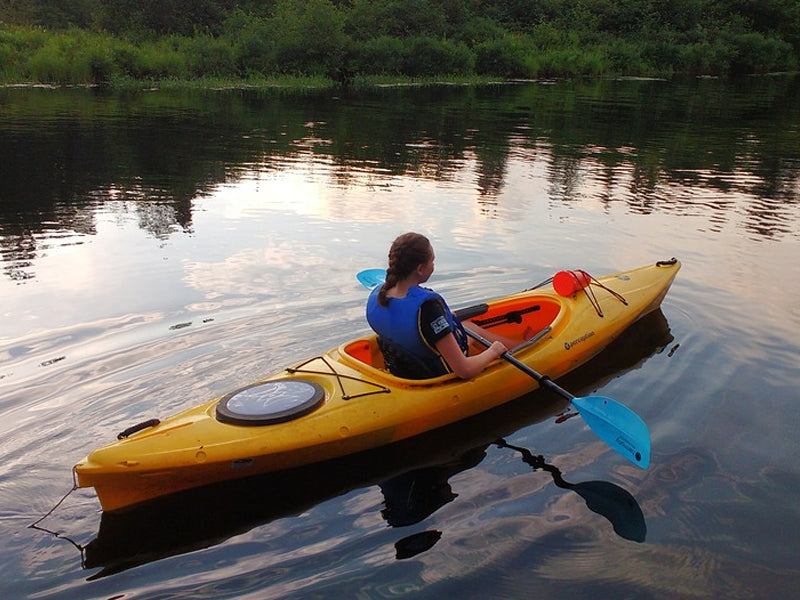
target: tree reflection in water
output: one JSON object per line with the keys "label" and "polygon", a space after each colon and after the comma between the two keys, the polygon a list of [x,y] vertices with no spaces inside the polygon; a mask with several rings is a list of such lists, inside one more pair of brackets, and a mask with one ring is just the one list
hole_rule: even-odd
{"label": "tree reflection in water", "polygon": [[477,181],[479,210],[492,216],[509,181],[509,165],[515,160],[545,162],[551,202],[570,204],[593,194],[601,204],[624,203],[634,212],[667,212],[705,216],[712,229],[743,215],[747,235],[764,238],[785,235],[793,230],[800,186],[800,153],[796,141],[800,111],[800,75],[744,81],[606,81],[460,87],[382,88],[331,96],[329,92],[227,91],[164,91],[145,94],[86,90],[2,89],[0,95],[4,113],[0,120],[0,257],[7,277],[23,282],[35,277],[35,262],[56,235],[94,236],[98,211],[137,212],[139,227],[159,238],[191,230],[195,200],[222,186],[261,174],[289,171],[301,162],[315,161],[327,172],[327,185],[339,187],[370,185],[398,176],[447,182],[462,178]]}

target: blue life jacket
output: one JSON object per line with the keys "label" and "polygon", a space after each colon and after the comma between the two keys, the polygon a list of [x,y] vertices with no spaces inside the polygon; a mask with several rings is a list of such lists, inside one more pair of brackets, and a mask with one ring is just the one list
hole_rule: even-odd
{"label": "blue life jacket", "polygon": [[[380,285],[371,293],[367,303],[366,316],[371,327],[379,335],[379,341],[388,342],[392,346],[400,349],[422,364],[424,373],[412,378],[434,377],[451,371],[445,360],[433,346],[429,345],[422,334],[419,316],[423,302],[434,300],[442,304],[448,324],[455,335],[461,349],[466,355],[468,348],[468,340],[463,327],[458,319],[450,310],[443,298],[434,291],[417,286],[410,288],[405,298],[390,298],[388,306],[382,306],[378,300]],[[409,378],[408,374],[394,373]]]}

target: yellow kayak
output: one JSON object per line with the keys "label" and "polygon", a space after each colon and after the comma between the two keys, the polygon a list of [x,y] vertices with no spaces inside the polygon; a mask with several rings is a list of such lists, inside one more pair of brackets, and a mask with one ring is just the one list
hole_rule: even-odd
{"label": "yellow kayak", "polygon": [[[94,487],[104,511],[113,511],[198,486],[303,466],[383,446],[427,432],[493,408],[534,389],[538,383],[508,361],[496,361],[474,379],[464,381],[452,374],[425,380],[402,379],[387,373],[374,334],[354,340],[254,383],[162,421],[152,419],[122,432],[117,441],[93,451],[74,467],[79,487]],[[594,357],[634,322],[659,307],[681,265],[674,259],[596,279],[577,279],[576,290],[555,290],[552,284],[514,294],[458,311],[459,317],[521,342],[512,357],[555,380]],[[536,333],[523,344],[523,331]]]}

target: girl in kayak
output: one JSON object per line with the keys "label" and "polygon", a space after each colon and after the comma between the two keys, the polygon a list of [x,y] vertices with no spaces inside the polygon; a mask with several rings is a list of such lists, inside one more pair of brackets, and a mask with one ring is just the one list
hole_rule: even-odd
{"label": "girl in kayak", "polygon": [[396,376],[414,379],[434,377],[452,372],[464,379],[472,378],[514,345],[514,341],[496,336],[470,323],[466,325],[492,341],[492,346],[477,354],[469,355],[469,343],[464,327],[439,294],[421,286],[433,273],[435,256],[429,240],[421,234],[410,232],[397,237],[391,246],[385,283],[373,290],[367,303],[367,320],[375,332],[388,369]]}

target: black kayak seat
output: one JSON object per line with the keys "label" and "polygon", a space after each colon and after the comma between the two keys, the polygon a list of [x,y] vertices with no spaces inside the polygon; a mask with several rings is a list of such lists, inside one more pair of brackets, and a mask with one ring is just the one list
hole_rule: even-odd
{"label": "black kayak seat", "polygon": [[385,337],[378,336],[378,345],[380,350],[383,355],[385,364],[390,373],[401,378],[417,380],[437,377],[448,373],[443,363],[440,372],[433,371],[428,364],[415,355],[407,351],[406,349]]}

